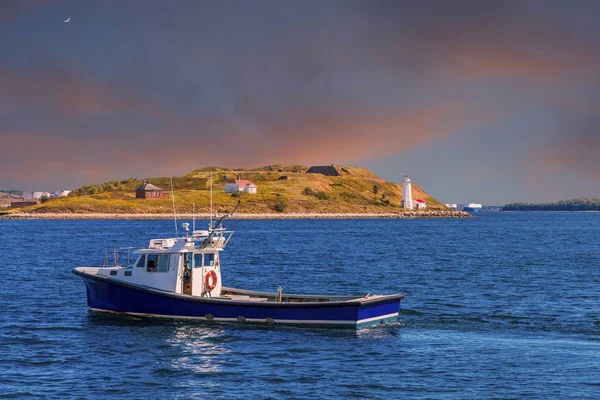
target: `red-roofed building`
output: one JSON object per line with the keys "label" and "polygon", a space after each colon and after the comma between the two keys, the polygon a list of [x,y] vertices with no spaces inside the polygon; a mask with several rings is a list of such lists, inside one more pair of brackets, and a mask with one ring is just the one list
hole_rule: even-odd
{"label": "red-roofed building", "polygon": [[251,194],[257,194],[257,185],[248,180],[240,180],[238,179],[231,183],[226,183],[224,190],[227,193],[232,193],[240,191]]}
{"label": "red-roofed building", "polygon": [[169,193],[165,191],[161,188],[149,183],[145,180],[142,185],[141,185],[136,188],[136,198],[151,200],[152,199],[169,199]]}
{"label": "red-roofed building", "polygon": [[419,210],[425,209],[427,207],[425,201],[421,199],[415,199],[414,202],[414,209]]}

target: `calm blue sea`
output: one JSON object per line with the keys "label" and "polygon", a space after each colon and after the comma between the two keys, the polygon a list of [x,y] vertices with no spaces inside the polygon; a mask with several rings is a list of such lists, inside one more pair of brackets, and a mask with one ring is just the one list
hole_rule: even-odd
{"label": "calm blue sea", "polygon": [[405,292],[400,322],[395,326],[356,331],[260,327],[149,320],[99,314],[87,311],[84,284],[69,271],[75,266],[100,264],[108,246],[145,246],[150,238],[174,235],[174,221],[0,221],[0,398],[258,398],[330,398],[531,399],[600,398],[600,213],[483,213],[473,220],[369,220],[229,221],[226,226],[237,231],[222,258],[224,281],[227,286],[274,291],[280,284],[286,292],[353,294]]}

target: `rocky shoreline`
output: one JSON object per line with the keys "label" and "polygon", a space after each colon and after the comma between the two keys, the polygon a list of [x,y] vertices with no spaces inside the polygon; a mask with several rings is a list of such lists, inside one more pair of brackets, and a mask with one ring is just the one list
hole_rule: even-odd
{"label": "rocky shoreline", "polygon": [[[462,211],[434,210],[428,210],[424,211],[408,211],[393,213],[266,213],[254,214],[236,213],[228,219],[251,220],[274,219],[408,219],[431,218],[445,219],[452,218],[473,218],[469,213]],[[83,220],[98,219],[121,220],[139,220],[172,219],[174,214],[163,214],[105,213],[13,213],[0,216],[0,219],[19,219],[42,220]],[[192,219],[192,214],[186,213],[177,215],[177,219]],[[195,214],[195,219],[209,219],[209,214]]]}

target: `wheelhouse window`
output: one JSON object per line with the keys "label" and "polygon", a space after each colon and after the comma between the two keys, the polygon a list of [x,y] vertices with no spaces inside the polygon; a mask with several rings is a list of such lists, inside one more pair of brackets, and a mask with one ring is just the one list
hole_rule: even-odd
{"label": "wheelhouse window", "polygon": [[213,266],[214,264],[214,254],[205,254],[204,261],[204,265],[209,266]]}
{"label": "wheelhouse window", "polygon": [[169,263],[170,255],[147,255],[147,272],[169,272]]}
{"label": "wheelhouse window", "polygon": [[138,260],[136,264],[136,267],[139,268],[143,268],[145,265],[145,257],[143,254]]}
{"label": "wheelhouse window", "polygon": [[194,267],[197,268],[203,266],[214,266],[215,254],[194,254]]}

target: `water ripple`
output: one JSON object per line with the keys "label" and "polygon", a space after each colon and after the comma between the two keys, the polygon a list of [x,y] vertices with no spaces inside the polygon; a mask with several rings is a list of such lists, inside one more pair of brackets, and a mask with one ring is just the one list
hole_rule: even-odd
{"label": "water ripple", "polygon": [[[600,398],[600,356],[600,241],[581,239],[600,237],[600,213],[487,213],[474,220],[294,221],[232,221],[229,226],[238,231],[222,260],[226,285],[271,291],[281,285],[288,292],[359,294],[404,292],[406,296],[398,323],[388,327],[357,331],[254,326],[137,318],[87,311],[84,286],[69,270],[77,264],[101,263],[105,245],[144,246],[150,237],[171,236],[173,221],[0,221],[0,235],[4,242],[21,244],[0,251],[0,264],[7,279],[0,280],[0,398],[250,398],[275,399],[352,398],[387,399],[407,396],[436,399],[489,398]],[[83,244],[78,238],[81,232],[87,232]]]}

